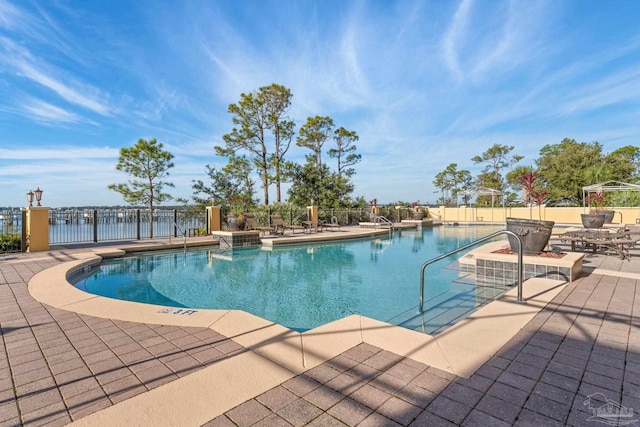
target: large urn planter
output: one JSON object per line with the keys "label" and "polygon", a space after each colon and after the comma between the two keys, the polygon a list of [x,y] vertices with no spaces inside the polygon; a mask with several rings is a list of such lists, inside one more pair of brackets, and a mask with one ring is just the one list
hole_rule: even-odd
{"label": "large urn planter", "polygon": [[238,216],[234,214],[229,214],[228,213],[227,218],[228,229],[232,231],[236,231],[239,230],[238,220]]}
{"label": "large urn planter", "polygon": [[605,214],[599,213],[593,214],[581,214],[581,219],[582,223],[585,228],[600,228],[604,225],[606,218]]}
{"label": "large urn planter", "polygon": [[604,224],[608,224],[612,223],[615,213],[615,211],[613,210],[596,210],[596,214],[601,214],[605,216]]}
{"label": "large urn planter", "polygon": [[424,212],[413,212],[412,215],[412,219],[415,220],[421,220],[424,218],[425,214]]}
{"label": "large urn planter", "polygon": [[245,228],[245,222],[244,215],[228,214],[227,217],[228,230],[231,231],[235,231],[244,230]]}
{"label": "large urn planter", "polygon": [[[538,254],[542,252],[547,245],[551,235],[555,221],[547,221],[516,218],[507,218],[507,231],[510,231],[519,236],[522,243],[522,248],[523,254]],[[508,235],[510,245],[510,249],[514,252],[518,252],[518,245],[515,237]]]}

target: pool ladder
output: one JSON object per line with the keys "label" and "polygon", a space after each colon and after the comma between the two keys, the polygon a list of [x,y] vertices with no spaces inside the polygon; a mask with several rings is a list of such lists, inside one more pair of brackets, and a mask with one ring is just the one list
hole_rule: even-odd
{"label": "pool ladder", "polygon": [[522,296],[523,270],[523,264],[522,241],[518,235],[508,230],[500,230],[484,237],[464,246],[458,248],[450,252],[427,261],[422,265],[421,270],[420,297],[420,311],[423,311],[424,299],[425,271],[427,266],[462,251],[470,248],[502,234],[506,234],[515,238],[517,242],[518,251],[517,252],[518,257],[517,272],[517,303],[526,303]]}
{"label": "pool ladder", "polygon": [[386,226],[389,228],[389,232],[390,236],[392,235],[394,228],[393,222],[391,221],[387,218],[383,216],[377,215],[374,220],[376,225],[381,224]]}

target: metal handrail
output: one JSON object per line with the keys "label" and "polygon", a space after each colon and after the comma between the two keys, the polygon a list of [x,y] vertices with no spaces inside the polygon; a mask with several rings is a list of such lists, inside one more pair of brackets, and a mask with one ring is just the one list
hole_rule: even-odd
{"label": "metal handrail", "polygon": [[381,223],[385,224],[389,226],[389,232],[390,236],[392,235],[394,228],[393,222],[391,221],[387,218],[381,215],[377,215],[375,218],[375,223],[377,224]]}
{"label": "metal handrail", "polygon": [[[167,217],[180,232],[182,234],[184,241],[184,252],[186,256],[187,244],[187,235],[185,231],[183,231],[181,227],[177,224],[173,218],[169,216],[170,217]],[[169,232],[169,242],[171,245],[171,232]]]}
{"label": "metal handrail", "polygon": [[424,282],[425,270],[428,265],[446,258],[457,253],[470,248],[499,235],[504,234],[510,235],[516,238],[518,249],[517,253],[518,257],[517,276],[517,302],[522,303],[527,303],[522,297],[523,269],[523,263],[522,242],[520,236],[508,230],[500,230],[459,248],[450,252],[427,261],[422,265],[421,270],[420,309],[421,313],[423,311],[424,295]]}

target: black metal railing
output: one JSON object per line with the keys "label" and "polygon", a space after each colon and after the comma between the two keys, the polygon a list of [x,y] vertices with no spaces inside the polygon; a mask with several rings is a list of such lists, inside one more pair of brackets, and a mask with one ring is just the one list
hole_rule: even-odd
{"label": "black metal railing", "polygon": [[205,228],[205,211],[194,214],[193,210],[181,209],[155,209],[152,218],[147,209],[115,208],[111,209],[52,209],[49,213],[49,238],[50,244],[120,240],[175,237],[178,235],[177,224],[183,229]]}
{"label": "black metal railing", "polygon": [[23,244],[22,239],[22,213],[20,209],[4,209],[0,211],[0,253],[6,253],[21,252]]}
{"label": "black metal railing", "polygon": [[[149,214],[149,210],[142,208],[50,208],[49,213],[49,244],[81,243],[124,240],[135,240],[151,238],[150,223],[153,227],[153,238],[178,237],[178,226],[183,230],[206,229],[206,212],[191,208],[155,209],[153,219]],[[23,218],[24,212],[19,208],[0,209],[0,253],[25,251],[28,243],[23,228],[24,222]],[[280,214],[288,223],[299,224],[308,219],[309,212],[307,208],[284,203],[270,206],[259,206],[252,211],[260,225],[268,225],[271,214]],[[366,208],[320,209],[318,213],[321,221],[330,222],[334,216],[340,225],[356,225],[360,222],[369,221],[371,209]],[[380,214],[394,221],[411,218],[411,208],[380,207]]]}

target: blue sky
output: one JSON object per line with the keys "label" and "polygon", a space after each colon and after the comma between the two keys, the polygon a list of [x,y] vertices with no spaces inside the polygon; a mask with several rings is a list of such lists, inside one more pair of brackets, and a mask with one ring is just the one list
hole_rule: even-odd
{"label": "blue sky", "polygon": [[[213,149],[233,127],[227,106],[238,101],[239,95],[276,82],[290,88],[294,102],[289,114],[299,128],[309,116],[329,115],[337,125],[356,131],[360,138],[357,144],[363,159],[357,168],[355,196],[382,201],[436,201],[433,177],[452,161],[475,174],[482,169],[470,160],[496,143],[516,146],[515,152],[526,157],[520,164],[532,165],[543,145],[559,143],[564,137],[603,144],[605,152],[640,143],[640,2],[635,0],[429,1],[234,1],[126,1],[0,0],[0,206],[25,206],[26,192],[38,186],[44,190],[43,203],[51,207],[124,204],[120,195],[107,189],[107,184],[126,182],[127,175],[115,169],[120,148],[131,146],[140,138],[158,138],[175,157],[171,176],[173,196],[191,196],[191,179],[205,179],[205,164],[222,165],[225,160],[215,156]],[[302,162],[307,150],[294,146],[288,159]]]}

